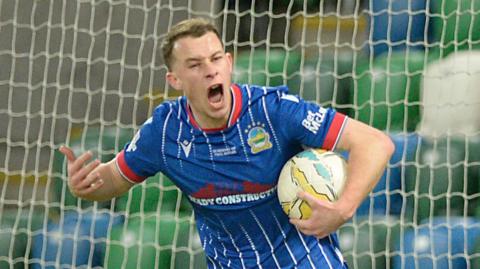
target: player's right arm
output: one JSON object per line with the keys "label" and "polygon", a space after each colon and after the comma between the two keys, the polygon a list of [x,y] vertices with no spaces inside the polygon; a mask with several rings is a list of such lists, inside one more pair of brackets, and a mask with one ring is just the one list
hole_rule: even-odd
{"label": "player's right arm", "polygon": [[90,163],[86,163],[92,158],[92,152],[87,152],[77,157],[76,157],[72,150],[65,146],[61,146],[59,151],[66,156],[68,168],[68,185],[70,190],[74,195],[83,199],[97,201],[106,201],[119,196],[127,192],[134,184],[123,178],[123,177],[119,172],[114,159],[106,163],[102,163],[98,160],[91,161]]}

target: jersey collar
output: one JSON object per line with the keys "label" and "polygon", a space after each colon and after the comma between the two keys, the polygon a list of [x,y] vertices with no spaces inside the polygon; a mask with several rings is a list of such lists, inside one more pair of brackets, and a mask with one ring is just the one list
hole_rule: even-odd
{"label": "jersey collar", "polygon": [[190,122],[194,127],[203,131],[210,132],[220,131],[230,127],[235,124],[239,117],[242,109],[242,95],[240,87],[236,84],[231,84],[230,90],[232,97],[232,106],[229,117],[227,121],[227,125],[219,128],[212,128],[204,129],[200,128],[194,117],[188,102],[187,103],[187,112],[188,118]]}

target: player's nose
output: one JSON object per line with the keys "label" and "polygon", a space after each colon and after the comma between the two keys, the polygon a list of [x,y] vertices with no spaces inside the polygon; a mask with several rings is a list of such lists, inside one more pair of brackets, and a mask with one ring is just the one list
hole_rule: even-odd
{"label": "player's nose", "polygon": [[214,78],[219,74],[217,66],[211,61],[209,60],[207,60],[205,64],[205,76],[210,79],[213,78]]}

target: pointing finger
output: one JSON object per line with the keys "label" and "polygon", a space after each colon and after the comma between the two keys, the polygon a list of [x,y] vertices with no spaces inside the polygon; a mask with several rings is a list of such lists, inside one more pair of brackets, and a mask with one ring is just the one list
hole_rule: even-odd
{"label": "pointing finger", "polygon": [[63,155],[65,155],[69,163],[75,161],[76,158],[75,155],[72,150],[68,147],[63,145],[63,146],[60,147],[59,150]]}

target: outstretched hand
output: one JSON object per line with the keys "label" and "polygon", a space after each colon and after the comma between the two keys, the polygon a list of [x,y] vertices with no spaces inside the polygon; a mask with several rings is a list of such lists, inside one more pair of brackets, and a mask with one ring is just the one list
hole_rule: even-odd
{"label": "outstretched hand", "polygon": [[349,219],[343,216],[336,204],[328,201],[318,199],[303,190],[297,194],[299,198],[307,202],[312,210],[311,215],[309,219],[290,219],[290,222],[298,228],[303,233],[307,235],[312,235],[318,238],[322,238],[334,232]]}
{"label": "outstretched hand", "polygon": [[102,163],[98,160],[95,160],[87,164],[87,162],[91,159],[93,155],[90,151],[85,152],[77,158],[73,152],[69,147],[65,146],[61,146],[59,150],[67,159],[68,171],[68,185],[70,190],[75,196],[82,197],[89,194],[93,192],[103,185],[103,181],[100,177],[99,173],[93,171]]}

